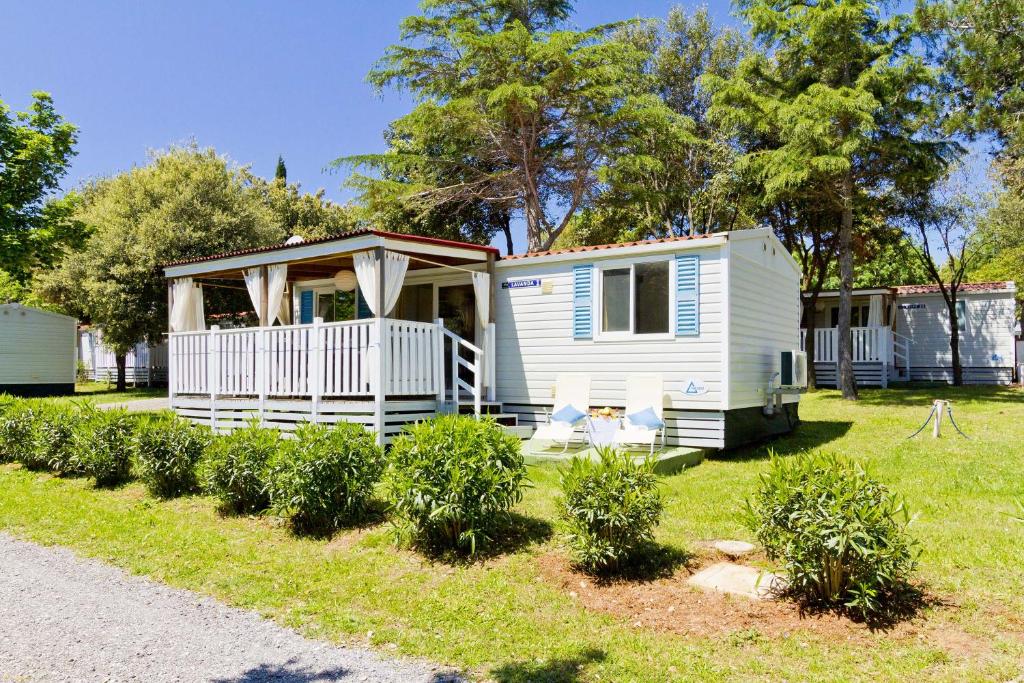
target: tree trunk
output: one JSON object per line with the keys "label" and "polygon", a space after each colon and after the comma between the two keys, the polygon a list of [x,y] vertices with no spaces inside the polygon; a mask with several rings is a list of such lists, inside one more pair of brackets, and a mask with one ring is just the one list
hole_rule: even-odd
{"label": "tree trunk", "polygon": [[963,370],[961,365],[961,361],[959,347],[959,332],[958,321],[956,313],[957,293],[955,289],[951,289],[950,297],[946,300],[949,313],[950,325],[950,347],[952,360],[953,378],[953,385],[958,387],[963,385]]}
{"label": "tree trunk", "polygon": [[502,232],[504,233],[506,241],[507,255],[511,255],[514,254],[514,245],[510,222],[510,218],[506,213],[501,225]]}
{"label": "tree trunk", "polygon": [[852,296],[854,274],[852,242],[853,222],[853,177],[848,172],[844,180],[844,192],[845,196],[839,235],[838,251],[840,271],[840,281],[838,323],[838,383],[844,399],[854,400],[858,398],[852,362],[851,331]]}
{"label": "tree trunk", "polygon": [[117,392],[121,392],[126,391],[126,354],[115,354],[115,360],[117,371],[116,387],[115,388]]}

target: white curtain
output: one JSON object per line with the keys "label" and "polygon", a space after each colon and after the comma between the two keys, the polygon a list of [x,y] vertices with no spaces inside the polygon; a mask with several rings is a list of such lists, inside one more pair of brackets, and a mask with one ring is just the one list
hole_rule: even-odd
{"label": "white curtain", "polygon": [[248,268],[243,272],[245,283],[255,311],[258,316],[261,309],[262,295],[262,287],[261,268]]}
{"label": "white curtain", "polygon": [[867,326],[883,326],[882,295],[871,295],[869,299],[869,305]]}
{"label": "white curtain", "polygon": [[195,319],[194,305],[192,301],[195,289],[192,278],[177,278],[172,283],[172,307],[170,313],[170,326],[172,332],[192,331]]}
{"label": "white curtain", "polygon": [[481,324],[485,329],[489,322],[490,288],[490,275],[485,272],[472,272],[472,280],[476,303],[476,309]]}
{"label": "white curtain", "polygon": [[377,297],[377,265],[375,255],[371,252],[359,252],[354,255],[354,263],[356,275],[361,295],[373,315],[382,317],[387,315],[394,307],[399,297],[407,270],[409,259],[406,255],[389,252],[385,252],[384,291],[384,311],[379,313],[376,309]]}
{"label": "white curtain", "polygon": [[284,291],[286,286],[287,270],[286,264],[268,266],[268,313],[271,317],[270,324],[272,325],[275,319],[280,320],[282,324],[288,324],[287,303],[283,297]]}

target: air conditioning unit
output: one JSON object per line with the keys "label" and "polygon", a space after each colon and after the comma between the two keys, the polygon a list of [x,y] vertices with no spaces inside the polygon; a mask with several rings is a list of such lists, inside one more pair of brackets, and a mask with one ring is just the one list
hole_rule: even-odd
{"label": "air conditioning unit", "polygon": [[780,389],[807,389],[807,358],[805,352],[796,350],[781,351]]}

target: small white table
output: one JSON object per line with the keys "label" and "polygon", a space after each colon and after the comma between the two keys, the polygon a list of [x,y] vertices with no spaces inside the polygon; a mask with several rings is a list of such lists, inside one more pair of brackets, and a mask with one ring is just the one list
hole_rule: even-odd
{"label": "small white table", "polygon": [[588,436],[592,447],[614,446],[616,435],[619,430],[621,422],[619,418],[605,417],[588,417],[587,422]]}

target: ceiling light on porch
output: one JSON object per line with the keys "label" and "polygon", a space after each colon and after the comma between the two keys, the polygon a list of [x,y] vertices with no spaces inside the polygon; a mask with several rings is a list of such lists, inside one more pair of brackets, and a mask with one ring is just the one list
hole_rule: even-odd
{"label": "ceiling light on porch", "polygon": [[339,290],[349,292],[355,290],[357,283],[357,279],[354,271],[344,269],[336,272],[333,279],[335,287]]}

